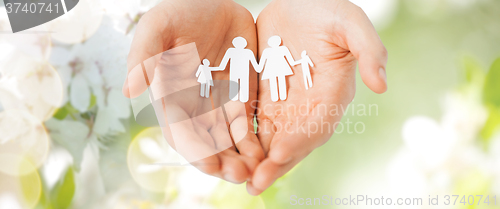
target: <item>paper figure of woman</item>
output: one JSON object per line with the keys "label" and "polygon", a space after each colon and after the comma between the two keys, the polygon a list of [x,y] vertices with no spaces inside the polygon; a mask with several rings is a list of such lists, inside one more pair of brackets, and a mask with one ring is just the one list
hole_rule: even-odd
{"label": "paper figure of woman", "polygon": [[[281,44],[281,38],[278,36],[273,36],[268,39],[268,44],[271,48],[265,49],[262,54],[259,65],[260,70],[264,71],[261,77],[263,81],[264,80],[269,80],[271,97],[272,101],[275,102],[279,100],[277,99],[286,100],[287,98],[287,86],[285,76],[294,75],[289,63],[295,63],[295,62],[288,48],[284,46],[280,46]],[[279,99],[278,96],[278,91],[279,93]]]}

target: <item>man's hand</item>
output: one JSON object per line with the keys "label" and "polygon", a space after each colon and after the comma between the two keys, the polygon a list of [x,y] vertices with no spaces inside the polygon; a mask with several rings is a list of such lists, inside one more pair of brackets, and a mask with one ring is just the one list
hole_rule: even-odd
{"label": "man's hand", "polygon": [[[218,66],[226,50],[231,47],[233,38],[240,36],[244,37],[248,42],[247,48],[255,52],[257,48],[256,29],[252,16],[246,9],[230,0],[197,1],[193,0],[171,0],[164,1],[144,15],[138,24],[128,59],[128,77],[123,88],[124,95],[131,98],[139,96],[151,85],[153,92],[163,92],[162,96],[167,96],[167,92],[175,93],[176,90],[182,90],[187,84],[198,87],[195,77],[199,62],[194,66],[193,71],[178,68],[186,63],[174,64],[183,61],[183,53],[188,57],[186,62],[190,61],[192,55],[187,44],[195,43],[198,54],[194,58],[201,60],[205,58],[212,61],[212,66]],[[168,135],[187,138],[182,142],[196,144],[192,152],[207,153],[220,152],[192,163],[198,168],[207,173],[235,183],[241,183],[250,178],[256,165],[264,158],[264,154],[257,138],[253,131],[253,114],[255,109],[248,105],[227,104],[225,114],[218,110],[201,116],[196,112],[206,107],[222,101],[215,101],[220,95],[207,99],[201,98],[198,91],[192,91],[193,95],[174,95],[170,97],[180,100],[164,99],[162,106],[167,120],[200,116],[196,119],[175,124],[175,129],[168,125],[164,129]],[[255,100],[257,96],[257,76],[255,72],[250,73],[250,99]],[[213,73],[214,80],[229,80],[229,70]],[[235,134],[239,134],[237,143],[228,149],[220,151],[221,143],[231,142],[234,138]],[[162,89],[154,89],[153,83],[168,84],[168,90]],[[235,133],[239,130],[249,130],[245,133]],[[174,49],[169,55],[162,52]],[[174,148],[180,144],[169,142]],[[227,130],[231,130],[231,137],[227,136]],[[226,126],[226,119],[229,123],[229,127]],[[168,124],[173,121],[164,121]],[[225,99],[230,95],[224,95]],[[161,88],[166,87],[157,85]]]}
{"label": "man's hand", "polygon": [[[247,188],[250,194],[257,195],[272,185],[275,180],[285,174],[315,149],[329,140],[342,116],[341,106],[345,109],[352,100],[355,93],[355,75],[356,61],[359,61],[359,70],[364,83],[372,90],[377,93],[384,93],[387,89],[385,69],[387,58],[387,52],[370,21],[362,10],[347,0],[274,0],[261,13],[257,21],[259,52],[259,56],[267,47],[267,39],[275,34],[281,37],[284,45],[288,47],[295,58],[299,60],[301,51],[306,50],[315,65],[311,70],[312,80],[315,86],[307,91],[304,87],[300,66],[294,66],[295,75],[287,76],[288,96],[287,101],[272,102],[269,90],[269,84],[267,80],[259,82],[258,107],[258,137],[263,147],[267,157],[256,169],[251,182],[247,183]],[[335,104],[339,111],[335,112]]]}

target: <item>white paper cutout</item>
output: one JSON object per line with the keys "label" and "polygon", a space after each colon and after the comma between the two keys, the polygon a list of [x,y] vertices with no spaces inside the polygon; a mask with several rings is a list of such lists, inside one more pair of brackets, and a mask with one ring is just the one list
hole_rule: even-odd
{"label": "white paper cutout", "polygon": [[312,61],[305,50],[301,53],[301,55],[302,59],[295,62],[294,66],[299,64],[302,66],[302,70],[304,81],[305,89],[307,90],[313,86],[312,80],[310,72],[310,67],[308,66],[314,67],[314,65]]}
{"label": "white paper cutout", "polygon": [[220,68],[225,69],[230,59],[231,60],[230,65],[230,87],[229,95],[236,95],[230,99],[233,101],[237,101],[239,95],[239,100],[244,103],[249,100],[249,69],[250,62],[258,73],[259,71],[259,65],[256,60],[255,56],[252,50],[246,49],[247,43],[246,39],[242,37],[235,37],[232,42],[235,48],[229,48],[226,52],[220,64]]}
{"label": "white paper cutout", "polygon": [[[176,159],[165,159],[153,165],[164,166],[176,166],[188,163],[199,163],[198,161],[221,152],[232,147],[236,143],[244,139],[248,131],[248,126],[245,122],[233,119],[247,114],[245,104],[240,102],[229,102],[229,80],[218,80],[214,73],[212,80],[206,78],[215,68],[210,68],[210,62],[200,60],[200,55],[194,42],[173,48],[151,57],[145,60],[132,69],[126,82],[129,87],[129,94],[142,101],[132,101],[135,120],[141,125],[150,127],[159,125],[164,139],[181,155]],[[212,87],[207,95],[204,88],[203,95],[211,98],[200,97],[200,90],[198,78],[203,72],[205,78],[199,82]],[[206,141],[207,134],[212,136],[210,140]],[[209,127],[202,125],[209,123]],[[226,126],[230,122],[232,127]]]}
{"label": "white paper cutout", "polygon": [[210,63],[207,59],[203,59],[203,65],[200,65],[196,73],[197,81],[201,84],[200,89],[200,96],[209,98],[210,94],[210,86],[214,86],[211,71],[223,71],[231,59],[230,72],[229,98],[233,101],[239,100],[244,103],[248,101],[249,97],[249,64],[251,63],[254,68],[258,73],[262,73],[265,67],[266,71],[261,76],[262,80],[269,80],[271,97],[273,102],[287,99],[287,86],[285,77],[294,74],[290,65],[295,66],[300,64],[302,68],[304,83],[306,90],[313,86],[310,70],[310,66],[314,68],[314,64],[305,50],[301,54],[302,59],[295,61],[289,50],[286,46],[281,46],[281,38],[278,36],[271,36],[268,41],[269,48],[265,49],[261,57],[260,63],[257,62],[253,53],[250,49],[246,49],[247,43],[246,39],[242,37],[237,37],[233,39],[233,44],[234,48],[229,48],[226,52],[219,67],[209,67]]}
{"label": "white paper cutout", "polygon": [[[285,78],[286,76],[293,75],[293,71],[288,63],[296,64],[289,50],[286,46],[281,46],[281,38],[278,36],[271,36],[268,41],[268,45],[272,48],[268,48],[264,50],[260,60],[259,67],[260,73],[265,67],[265,72],[261,76],[263,81],[264,80],[268,79],[270,83],[271,100],[274,102],[278,101],[278,99],[285,100],[287,99],[287,86]],[[279,93],[279,99],[278,96],[278,91]]]}
{"label": "white paper cutout", "polygon": [[210,96],[210,86],[214,86],[212,76],[212,71],[220,71],[224,70],[224,68],[216,67],[210,67],[210,61],[207,59],[203,59],[203,64],[199,66],[197,71],[196,73],[196,77],[198,77],[198,80],[197,80],[200,84],[200,96],[203,97],[209,98]]}

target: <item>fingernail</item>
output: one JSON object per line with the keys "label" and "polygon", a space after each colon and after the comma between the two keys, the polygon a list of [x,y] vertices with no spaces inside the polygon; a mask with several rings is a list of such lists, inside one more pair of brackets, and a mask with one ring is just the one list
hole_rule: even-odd
{"label": "fingernail", "polygon": [[380,68],[379,71],[379,77],[384,80],[385,83],[387,83],[387,77],[386,72],[384,68]]}

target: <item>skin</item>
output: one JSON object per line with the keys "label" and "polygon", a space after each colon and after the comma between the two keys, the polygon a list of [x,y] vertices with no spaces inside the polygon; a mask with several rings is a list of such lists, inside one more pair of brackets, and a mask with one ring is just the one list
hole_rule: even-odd
{"label": "skin", "polygon": [[[342,115],[315,114],[321,105],[326,105],[328,114],[332,104],[345,108],[353,99],[355,92],[355,68],[358,61],[361,76],[365,84],[376,93],[384,93],[387,89],[385,71],[387,52],[371,23],[362,10],[347,0],[274,0],[261,13],[257,22],[257,29],[249,12],[232,1],[226,0],[203,1],[185,0],[171,0],[163,2],[142,17],[137,28],[128,61],[129,75],[122,92],[128,97],[136,97],[146,90],[147,86],[140,85],[137,79],[144,79],[142,69],[135,67],[143,61],[161,52],[195,41],[200,59],[206,58],[218,66],[226,50],[232,46],[232,38],[239,36],[245,37],[248,42],[247,48],[261,55],[263,50],[268,47],[267,42],[268,38],[274,35],[279,35],[296,60],[300,59],[300,53],[305,49],[316,66],[310,69],[314,87],[306,91],[303,83],[300,64],[293,67],[294,75],[286,77],[288,89],[288,97],[286,101],[271,102],[269,90],[269,83],[265,81],[259,82],[255,72],[250,69],[250,101],[245,104],[246,115],[244,117],[248,126],[248,133],[244,139],[231,148],[193,164],[206,173],[237,183],[247,180],[247,191],[253,195],[258,195],[270,186],[314,150],[328,141],[333,133],[331,125],[341,120]],[[193,137],[210,145],[210,141],[218,141],[206,130],[221,123],[219,118],[213,115],[196,124],[201,130],[187,130],[186,133],[198,133]],[[169,107],[187,116],[198,104],[192,103]],[[308,124],[325,124],[323,130],[331,130],[312,133],[303,129]],[[252,134],[252,117],[257,107],[259,138]],[[214,80],[229,80],[229,72],[227,68],[224,72],[213,72]],[[298,114],[288,110],[286,105],[298,107],[305,106],[308,114]],[[232,122],[237,121],[241,128],[241,116],[233,113],[229,107],[229,117]],[[230,130],[239,130],[238,126],[234,123]],[[153,73],[148,73],[149,80],[154,79]],[[176,72],[183,77],[183,72]]]}
{"label": "skin", "polygon": [[[359,70],[363,81],[372,90],[377,93],[384,93],[387,89],[385,69],[388,57],[387,52],[373,26],[363,11],[358,7],[346,0],[314,0],[310,1],[296,0],[273,0],[260,14],[257,21],[259,52],[259,57],[267,46],[268,38],[274,35],[278,35],[283,39],[283,44],[289,48],[295,60],[299,60],[302,51],[305,49],[316,66],[310,69],[314,87],[305,91],[300,64],[293,67],[295,75],[287,76],[288,99],[285,101],[271,102],[268,82],[263,81],[259,83],[258,102],[258,136],[267,158],[258,165],[251,180],[247,184],[247,189],[250,194],[257,195],[265,190],[302,160],[316,148],[327,142],[333,134],[332,126],[342,118],[342,111],[337,114],[330,114],[332,110],[332,104],[346,108],[355,96],[355,68],[359,60]],[[304,108],[301,113],[295,112],[289,107]],[[327,112],[320,108],[326,105]],[[317,131],[314,125],[319,125]]]}
{"label": "skin", "polygon": [[[140,66],[145,60],[165,51],[194,42],[196,46],[200,60],[207,59],[218,66],[228,48],[233,47],[232,42],[233,38],[241,36],[247,39],[248,44],[247,49],[257,52],[257,36],[254,21],[248,10],[230,0],[197,1],[193,0],[169,0],[161,3],[146,13],[139,21],[128,58],[128,77],[123,88],[123,94],[131,99],[143,93],[154,79],[162,74],[148,69],[155,69],[160,63],[144,63],[147,69],[143,70]],[[248,102],[244,107],[242,115],[238,106],[230,104],[226,109],[230,125],[226,128],[226,123],[220,111],[208,114],[180,127],[176,127],[177,131],[188,133],[186,138],[197,145],[197,149],[204,149],[208,152],[215,150],[218,142],[226,140],[228,135],[217,131],[230,129],[233,137],[236,130],[248,130],[243,139],[230,148],[191,164],[207,174],[213,175],[234,183],[242,183],[250,178],[256,166],[264,157],[262,148],[256,136],[253,132],[253,118],[254,108]],[[191,77],[197,91],[193,92],[194,97],[185,104],[187,96],[179,95],[185,99],[175,104],[163,104],[167,117],[190,117],[207,101],[199,96],[199,85],[194,77],[195,72],[177,71],[174,67],[169,73],[172,86],[178,85],[182,86],[186,79]],[[255,100],[257,96],[257,75],[254,70],[250,70],[250,100]],[[229,69],[219,72],[213,72],[213,80],[229,80]],[[173,59],[162,63],[166,65],[176,65],[171,62],[182,62],[182,50],[178,50],[180,55],[172,56],[181,59]],[[175,144],[170,138],[166,137],[170,144],[175,148]],[[144,74],[148,75],[147,85],[144,84]]]}

